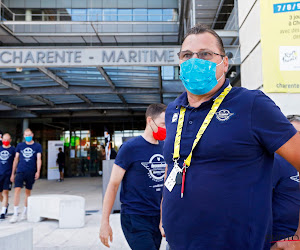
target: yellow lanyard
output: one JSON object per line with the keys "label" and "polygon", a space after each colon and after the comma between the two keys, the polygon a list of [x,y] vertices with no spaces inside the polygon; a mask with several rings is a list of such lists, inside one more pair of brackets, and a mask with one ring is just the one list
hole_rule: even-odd
{"label": "yellow lanyard", "polygon": [[[226,96],[230,91],[232,89],[231,84],[224,89],[224,90],[214,101],[214,102],[209,112],[205,118],[196,136],[196,139],[194,140],[192,148],[190,153],[186,159],[184,161],[184,167],[186,168],[190,166],[191,162],[192,154],[194,149],[200,140],[206,129],[210,123],[214,115],[218,109],[222,102]],[[175,139],[174,145],[174,149],[173,160],[176,161],[180,158],[179,151],[180,153],[180,144],[182,131],[186,109],[185,107],[181,107],[180,112]]]}

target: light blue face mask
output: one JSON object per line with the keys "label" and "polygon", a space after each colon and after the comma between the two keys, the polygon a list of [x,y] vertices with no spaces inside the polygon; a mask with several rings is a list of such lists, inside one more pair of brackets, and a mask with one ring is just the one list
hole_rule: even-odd
{"label": "light blue face mask", "polygon": [[180,78],[184,85],[187,90],[193,94],[198,95],[202,95],[207,93],[213,89],[218,83],[218,81],[222,78],[224,74],[217,80],[216,77],[216,67],[223,63],[223,59],[221,63],[217,64],[213,62],[201,59],[196,58],[192,58],[180,64]]}
{"label": "light blue face mask", "polygon": [[31,136],[26,136],[25,139],[26,142],[31,142],[33,137]]}

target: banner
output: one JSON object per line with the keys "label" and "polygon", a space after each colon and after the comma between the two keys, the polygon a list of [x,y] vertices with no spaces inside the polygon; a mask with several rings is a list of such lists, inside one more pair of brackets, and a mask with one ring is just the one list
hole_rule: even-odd
{"label": "banner", "polygon": [[262,56],[262,67],[264,92],[281,92],[300,93],[300,1],[270,0],[261,0],[261,34]]}
{"label": "banner", "polygon": [[56,163],[58,152],[59,154],[59,149],[61,146],[63,152],[64,150],[64,142],[62,141],[56,140],[58,141],[48,141],[48,167],[47,176],[48,180],[50,180],[59,179],[60,177],[58,166],[58,164]]}

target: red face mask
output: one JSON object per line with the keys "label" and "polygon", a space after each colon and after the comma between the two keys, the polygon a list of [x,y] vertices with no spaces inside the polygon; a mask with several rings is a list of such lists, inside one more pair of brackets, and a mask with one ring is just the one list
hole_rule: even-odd
{"label": "red face mask", "polygon": [[[158,131],[156,132],[153,131],[153,136],[155,140],[157,140],[161,141],[165,140],[166,136],[166,129],[162,127],[157,126],[156,124],[153,119],[154,124],[156,125],[158,129]],[[152,127],[150,128],[153,130]]]}
{"label": "red face mask", "polygon": [[5,146],[9,146],[10,144],[10,142],[8,141],[2,141],[2,144]]}

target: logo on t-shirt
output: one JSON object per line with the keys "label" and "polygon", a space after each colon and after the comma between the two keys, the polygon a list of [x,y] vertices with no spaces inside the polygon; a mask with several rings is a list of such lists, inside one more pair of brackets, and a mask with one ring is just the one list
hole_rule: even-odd
{"label": "logo on t-shirt", "polygon": [[144,162],[140,163],[148,170],[148,175],[152,180],[156,182],[160,182],[163,180],[165,172],[166,163],[163,156],[160,154],[155,154],[150,158],[149,162]]}
{"label": "logo on t-shirt", "polygon": [[31,157],[32,157],[35,152],[36,151],[34,151],[29,147],[28,147],[23,150],[21,150],[21,152],[23,156],[25,159],[25,161],[29,161]]}
{"label": "logo on t-shirt", "polygon": [[172,123],[177,122],[179,115],[179,113],[174,113],[172,119]]}
{"label": "logo on t-shirt", "polygon": [[220,121],[225,121],[229,120],[232,115],[234,115],[234,113],[232,113],[228,110],[227,109],[223,109],[218,112],[216,112],[216,118]]}
{"label": "logo on t-shirt", "polygon": [[10,151],[4,150],[0,152],[0,159],[2,162],[2,164],[5,164],[8,159],[9,158],[11,154],[8,152]]}
{"label": "logo on t-shirt", "polygon": [[298,174],[295,176],[291,176],[290,179],[299,183],[300,182],[299,177],[299,171]]}

